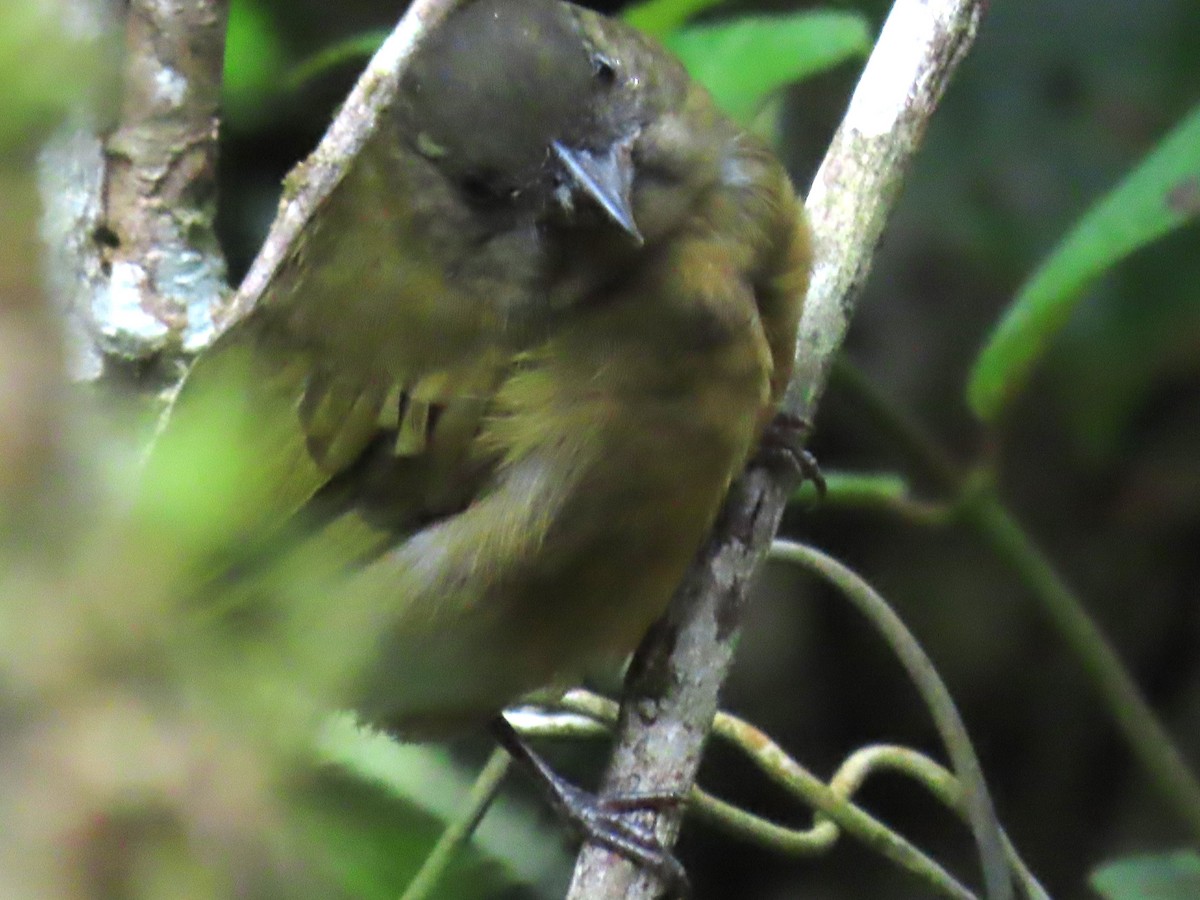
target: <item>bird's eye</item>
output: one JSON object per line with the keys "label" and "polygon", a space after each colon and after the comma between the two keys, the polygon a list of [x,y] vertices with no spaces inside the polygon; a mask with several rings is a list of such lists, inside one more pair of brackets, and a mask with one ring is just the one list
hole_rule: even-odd
{"label": "bird's eye", "polygon": [[594,75],[598,83],[605,87],[612,86],[616,81],[616,67],[612,60],[602,55],[595,55],[592,60]]}

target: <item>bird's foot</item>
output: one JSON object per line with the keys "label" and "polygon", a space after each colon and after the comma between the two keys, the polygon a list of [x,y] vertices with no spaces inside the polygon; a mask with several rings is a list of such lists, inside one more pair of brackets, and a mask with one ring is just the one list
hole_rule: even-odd
{"label": "bird's foot", "polygon": [[825,479],[815,456],[803,446],[812,426],[807,419],[792,413],[780,412],[768,424],[764,431],[755,460],[773,470],[782,470],[800,479],[801,485],[806,481],[812,482],[820,498],[824,498],[827,487]]}
{"label": "bird's foot", "polygon": [[663,810],[681,804],[685,798],[673,793],[646,793],[601,797],[577,787],[556,773],[526,742],[502,715],[492,721],[491,731],[501,746],[532,774],[555,811],[588,841],[601,845],[658,876],[663,883],[667,896],[685,898],[690,895],[690,886],[683,866],[660,841],[652,829],[627,818],[630,812]]}

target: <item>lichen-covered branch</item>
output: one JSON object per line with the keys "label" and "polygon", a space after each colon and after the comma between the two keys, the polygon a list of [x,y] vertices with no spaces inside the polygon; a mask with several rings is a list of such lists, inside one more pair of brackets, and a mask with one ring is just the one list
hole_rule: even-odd
{"label": "lichen-covered branch", "polygon": [[121,99],[115,126],[89,121],[77,122],[47,144],[40,159],[46,213],[44,229],[54,265],[49,283],[80,332],[72,369],[77,379],[99,378],[106,360],[137,363],[178,357],[200,349],[211,339],[215,314],[228,294],[224,261],[214,234],[218,117],[228,0],[132,0],[126,8]]}
{"label": "lichen-covered branch", "polygon": [[[951,75],[974,39],[985,6],[981,0],[896,0],[858,85],[848,110],[807,198],[816,243],[816,268],[798,339],[796,372],[786,401],[789,410],[811,418],[844,335],[886,222],[912,158]],[[747,588],[776,531],[790,487],[780,478],[755,468],[734,487],[717,529],[681,588],[665,622],[641,650],[629,685],[618,741],[603,787],[606,794],[677,791],[684,795],[693,782],[722,683],[729,668]],[[569,896],[573,900],[655,897],[661,891],[655,876],[591,844],[580,854]],[[677,834],[681,811],[647,814],[661,839],[669,846]]]}

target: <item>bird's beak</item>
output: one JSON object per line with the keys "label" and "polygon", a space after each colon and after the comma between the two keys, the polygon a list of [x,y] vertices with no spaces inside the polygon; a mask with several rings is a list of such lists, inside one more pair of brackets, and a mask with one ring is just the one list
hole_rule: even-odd
{"label": "bird's beak", "polygon": [[571,148],[557,141],[552,143],[553,150],[571,178],[575,187],[590,196],[616,224],[640,245],[645,242],[633,217],[631,194],[634,168],[631,156],[632,136],[613,143],[607,150],[598,154],[586,150]]}

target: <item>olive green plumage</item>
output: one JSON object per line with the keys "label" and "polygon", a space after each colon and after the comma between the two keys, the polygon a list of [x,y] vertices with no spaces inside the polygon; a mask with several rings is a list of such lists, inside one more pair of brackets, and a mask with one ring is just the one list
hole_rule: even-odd
{"label": "olive green plumage", "polygon": [[664,607],[711,524],[727,488],[752,453],[787,381],[810,263],[807,230],[787,176],[768,148],[726,119],[669,53],[623,24],[554,0],[474,0],[446,21],[419,51],[401,84],[401,100],[357,159],[256,309],[203,353],[186,381],[161,439],[168,443],[211,388],[222,393],[230,443],[248,448],[246,486],[229,518],[229,546],[262,558],[215,579],[210,589],[252,604],[262,571],[309,566],[309,622],[359,636],[365,644],[338,700],[403,729],[430,731],[489,715],[525,691],[578,677],[590,665],[628,653]]}

